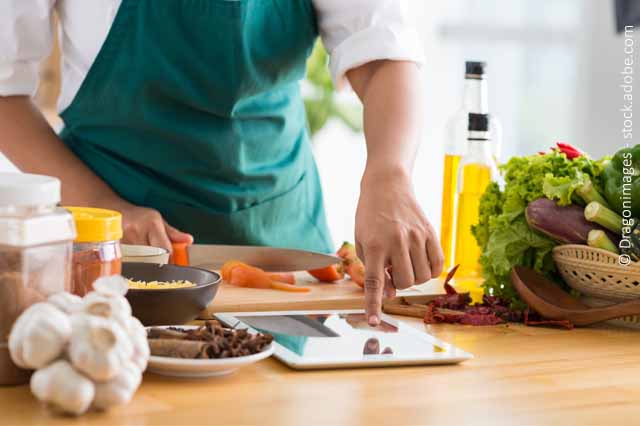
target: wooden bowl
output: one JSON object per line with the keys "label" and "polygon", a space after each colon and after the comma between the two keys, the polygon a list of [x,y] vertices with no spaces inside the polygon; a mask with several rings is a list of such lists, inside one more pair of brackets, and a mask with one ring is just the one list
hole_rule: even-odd
{"label": "wooden bowl", "polygon": [[[605,321],[605,323],[620,327],[623,327],[636,329],[640,329],[640,316],[629,316],[621,318]],[[585,305],[592,307],[601,307],[605,306],[610,305],[617,302],[586,296],[581,296],[580,299]]]}
{"label": "wooden bowl", "polygon": [[220,285],[221,278],[218,273],[198,268],[146,263],[131,263],[125,262],[123,265],[122,276],[137,281],[162,281],[167,282],[181,280],[193,282],[196,286],[192,287],[169,289],[151,289],[147,290],[137,289],[131,289],[127,292],[126,297],[131,305],[133,313],[145,326],[158,325],[176,325],[183,324],[196,319],[201,311],[205,309],[214,298]]}

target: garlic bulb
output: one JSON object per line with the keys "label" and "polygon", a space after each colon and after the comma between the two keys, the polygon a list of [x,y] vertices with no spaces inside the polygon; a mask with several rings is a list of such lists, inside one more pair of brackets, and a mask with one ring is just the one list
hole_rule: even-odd
{"label": "garlic bulb", "polygon": [[112,406],[123,405],[129,402],[139,385],[142,379],[142,374],[139,368],[134,363],[126,363],[119,371],[117,375],[110,381],[103,383],[97,383],[95,389],[95,397],[93,402],[93,406],[99,409],[105,409]]}
{"label": "garlic bulb", "polygon": [[71,324],[69,318],[65,313],[48,303],[38,303],[28,307],[16,321],[11,331],[8,344],[12,359],[19,367],[30,369],[36,369],[44,367],[62,354],[65,346],[71,337]]}
{"label": "garlic bulb", "polygon": [[149,349],[144,326],[132,314],[131,307],[124,296],[128,288],[128,281],[121,277],[108,277],[97,280],[94,284],[94,290],[82,298],[66,293],[58,293],[50,296],[47,302],[31,305],[15,322],[9,337],[9,347],[12,359],[18,366],[38,370],[32,375],[31,390],[37,398],[66,413],[80,415],[91,407],[103,410],[115,405],[122,405],[130,401],[139,386],[149,358]]}
{"label": "garlic bulb", "polygon": [[95,388],[93,382],[80,374],[65,360],[58,360],[50,365],[35,372],[31,378],[30,386],[33,393],[39,400],[46,402],[62,412],[77,415],[84,413],[89,407],[94,398],[95,392]]}
{"label": "garlic bulb", "polygon": [[72,333],[68,350],[68,354],[74,367],[96,381],[107,381],[115,377],[124,364],[133,357],[133,346],[131,340],[119,324],[112,320],[103,317],[84,314],[76,314],[71,317]]}

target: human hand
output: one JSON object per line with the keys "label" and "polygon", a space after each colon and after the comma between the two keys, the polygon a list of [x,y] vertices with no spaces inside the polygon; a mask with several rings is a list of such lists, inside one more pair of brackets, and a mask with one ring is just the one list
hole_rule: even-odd
{"label": "human hand", "polygon": [[[380,324],[380,318],[383,293],[394,293],[396,289],[405,289],[415,284],[423,283],[441,274],[443,266],[443,255],[434,229],[420,208],[413,193],[410,178],[401,173],[387,174],[365,174],[362,181],[361,192],[356,215],[355,237],[358,256],[364,261],[366,270],[365,283],[365,293],[366,311],[369,324],[373,326]],[[391,271],[391,280],[385,278],[387,268]]]}
{"label": "human hand", "polygon": [[170,225],[164,220],[159,212],[150,208],[136,206],[129,203],[123,202],[116,210],[121,211],[123,218],[123,237],[122,242],[129,244],[149,245],[166,249],[171,253],[172,249],[172,243],[184,243],[191,244],[194,238],[189,234],[180,231]]}

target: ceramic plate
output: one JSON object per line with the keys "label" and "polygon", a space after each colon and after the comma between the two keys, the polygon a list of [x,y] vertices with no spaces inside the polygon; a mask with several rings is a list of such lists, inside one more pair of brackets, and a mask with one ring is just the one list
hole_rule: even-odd
{"label": "ceramic plate", "polygon": [[[155,374],[166,376],[185,378],[205,378],[228,375],[242,367],[270,357],[274,351],[273,343],[259,353],[247,356],[219,359],[186,359],[155,356],[150,356],[148,366],[146,371]],[[193,329],[198,328],[197,326],[174,326],[186,329]]]}

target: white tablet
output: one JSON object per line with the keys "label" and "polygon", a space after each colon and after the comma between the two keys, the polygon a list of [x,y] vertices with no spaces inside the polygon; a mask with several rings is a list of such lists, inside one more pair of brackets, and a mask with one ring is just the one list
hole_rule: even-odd
{"label": "white tablet", "polygon": [[298,311],[237,313],[215,314],[219,320],[232,327],[247,328],[272,334],[276,342],[274,356],[294,369],[347,368],[358,367],[441,364],[455,364],[473,358],[473,355],[440,340],[426,333],[383,314],[379,327],[369,327],[363,310],[345,310],[341,311]]}

